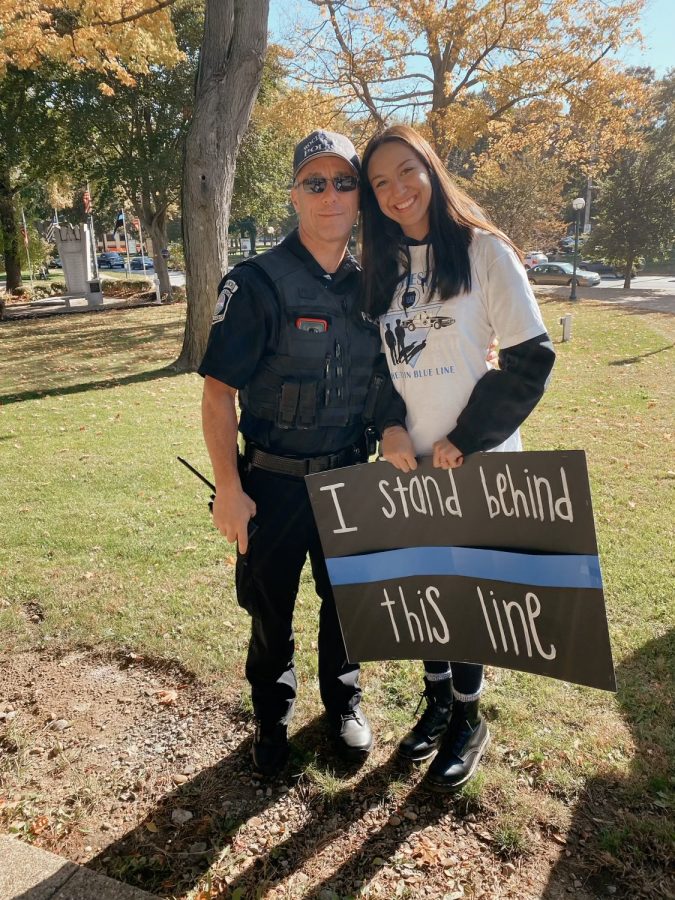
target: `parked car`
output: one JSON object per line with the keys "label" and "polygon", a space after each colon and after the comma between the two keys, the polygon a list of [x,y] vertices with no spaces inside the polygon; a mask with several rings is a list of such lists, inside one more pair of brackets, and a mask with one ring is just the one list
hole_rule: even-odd
{"label": "parked car", "polygon": [[116,252],[103,252],[97,256],[98,269],[114,269],[118,268],[123,269],[125,266],[124,259],[120,253]]}
{"label": "parked car", "polygon": [[[560,246],[564,251],[573,252],[575,245],[575,238],[573,234],[565,236],[560,242]],[[580,231],[579,238],[579,248],[581,248],[590,235]]]}
{"label": "parked car", "polygon": [[[533,284],[570,285],[572,281],[573,267],[572,263],[561,262],[557,263],[549,263],[536,266],[527,272],[527,277]],[[584,286],[596,286],[600,283],[601,279],[599,274],[578,268],[576,274],[577,284]]]}
{"label": "parked car", "polygon": [[62,269],[63,265],[62,261],[60,257],[56,257],[48,261],[48,268],[55,268]]}
{"label": "parked car", "polygon": [[146,257],[139,256],[137,257],[133,257],[130,262],[130,268],[133,270],[144,270],[142,269],[150,270],[154,269],[153,259]]}
{"label": "parked car", "polygon": [[[596,272],[602,276],[611,276],[619,278],[624,278],[625,274],[625,267],[608,263],[603,260],[599,261],[582,261],[580,265],[586,270]],[[636,277],[642,266],[640,257],[633,265],[631,273],[631,277]]]}
{"label": "parked car", "polygon": [[525,253],[523,262],[526,269],[529,269],[539,264],[548,263],[548,257],[542,251],[529,251]]}
{"label": "parked car", "polygon": [[585,270],[585,271],[594,272],[602,276],[624,277],[623,276],[622,272],[615,266],[604,261],[592,261],[582,260],[579,266]]}

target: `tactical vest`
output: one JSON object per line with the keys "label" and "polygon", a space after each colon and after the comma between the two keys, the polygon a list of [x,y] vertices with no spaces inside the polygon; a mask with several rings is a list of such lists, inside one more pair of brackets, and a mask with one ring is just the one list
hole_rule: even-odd
{"label": "tactical vest", "polygon": [[282,245],[246,263],[260,267],[274,284],[280,307],[280,328],[276,352],[264,356],[250,381],[240,392],[241,406],[253,416],[274,423],[278,428],[306,430],[345,426],[368,413],[375,402],[375,390],[370,390],[374,362],[380,350],[380,337],[377,327],[363,319],[357,308],[357,290],[337,296],[319,279],[310,274],[301,260]]}

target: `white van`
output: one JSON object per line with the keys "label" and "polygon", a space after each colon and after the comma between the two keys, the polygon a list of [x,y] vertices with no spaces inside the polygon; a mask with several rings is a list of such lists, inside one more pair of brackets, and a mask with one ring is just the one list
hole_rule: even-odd
{"label": "white van", "polygon": [[523,262],[526,269],[534,268],[534,266],[548,262],[548,257],[540,251],[530,251],[525,253]]}

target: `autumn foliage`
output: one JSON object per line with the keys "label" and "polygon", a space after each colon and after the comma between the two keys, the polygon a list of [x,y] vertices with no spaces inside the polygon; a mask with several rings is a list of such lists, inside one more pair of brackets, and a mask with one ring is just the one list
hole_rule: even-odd
{"label": "autumn foliage", "polygon": [[133,84],[132,72],[147,72],[149,62],[169,64],[180,59],[169,10],[175,0],[20,0],[0,0],[0,77],[9,65],[25,69],[35,69],[48,60],[79,70],[88,69],[111,73],[123,83]]}
{"label": "autumn foliage", "polygon": [[615,132],[624,107],[630,108],[635,85],[612,59],[613,53],[637,38],[637,23],[645,0],[549,0],[459,0],[453,4],[437,0],[372,0],[369,4],[332,0],[313,0],[322,21],[298,35],[295,73],[300,81],[327,89],[341,101],[343,108],[355,117],[367,115],[378,128],[400,119],[425,127],[437,151],[446,157],[453,147],[472,147],[480,137],[489,136],[492,123],[501,123],[503,132],[529,106],[543,103],[554,120],[570,117],[594,129],[601,119],[612,117]]}

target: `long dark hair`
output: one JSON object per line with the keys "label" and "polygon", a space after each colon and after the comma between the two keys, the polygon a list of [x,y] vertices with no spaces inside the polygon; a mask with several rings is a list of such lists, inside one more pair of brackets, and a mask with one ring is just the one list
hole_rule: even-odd
{"label": "long dark hair", "polygon": [[467,194],[454,184],[440,159],[425,139],[409,126],[396,125],[373,137],[370,141],[363,156],[361,186],[361,252],[364,275],[363,307],[370,315],[379,316],[388,310],[396,287],[401,278],[399,271],[401,241],[403,234],[401,227],[381,211],[368,177],[368,168],[372,155],[382,144],[397,141],[408,146],[422,162],[428,172],[432,188],[429,212],[430,228],[429,240],[434,255],[428,297],[437,291],[444,300],[471,289],[471,275],[469,249],[476,227],[488,231],[507,243],[520,255],[514,244],[489,221],[487,214]]}

